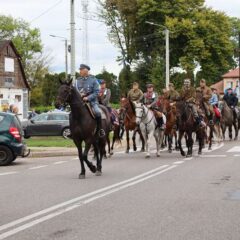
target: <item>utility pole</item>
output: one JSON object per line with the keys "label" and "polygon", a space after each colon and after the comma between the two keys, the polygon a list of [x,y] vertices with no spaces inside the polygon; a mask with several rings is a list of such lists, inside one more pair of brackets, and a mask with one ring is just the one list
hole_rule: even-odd
{"label": "utility pole", "polygon": [[[238,50],[239,64],[239,85],[240,83],[240,31],[239,34],[239,46]],[[239,87],[240,89],[240,86]]]}
{"label": "utility pole", "polygon": [[75,78],[76,80],[75,71],[76,68],[75,63],[75,15],[74,0],[70,0],[70,26],[71,32],[70,30],[71,48],[71,78],[73,79],[73,83],[75,86]]}
{"label": "utility pole", "polygon": [[170,74],[169,59],[169,31],[166,27],[165,31],[166,43],[166,80],[165,84],[166,84],[165,86],[168,91],[170,79]]}
{"label": "utility pole", "polygon": [[83,26],[83,32],[82,37],[83,35],[82,53],[82,57],[83,61],[85,64],[89,64],[89,48],[88,31],[88,11],[89,1],[87,0],[81,0],[82,6],[84,28]]}
{"label": "utility pole", "polygon": [[50,36],[55,38],[59,38],[64,39],[65,45],[65,75],[67,81],[68,75],[68,42],[67,38],[61,36],[53,35],[51,34]]}

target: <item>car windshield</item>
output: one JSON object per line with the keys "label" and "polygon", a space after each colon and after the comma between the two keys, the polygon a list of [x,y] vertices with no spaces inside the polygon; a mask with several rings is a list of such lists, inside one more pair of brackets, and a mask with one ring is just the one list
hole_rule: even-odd
{"label": "car windshield", "polygon": [[47,121],[48,117],[48,115],[46,114],[42,114],[38,115],[33,118],[32,119],[32,120],[37,121]]}
{"label": "car windshield", "polygon": [[1,115],[0,116],[0,124],[2,122],[5,117]]}

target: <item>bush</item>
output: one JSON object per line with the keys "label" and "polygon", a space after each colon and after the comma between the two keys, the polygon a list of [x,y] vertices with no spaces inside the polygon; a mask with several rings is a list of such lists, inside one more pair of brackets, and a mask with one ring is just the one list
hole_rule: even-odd
{"label": "bush", "polygon": [[54,110],[56,108],[53,106],[38,106],[34,107],[35,111],[39,114],[45,112],[47,112],[51,110]]}

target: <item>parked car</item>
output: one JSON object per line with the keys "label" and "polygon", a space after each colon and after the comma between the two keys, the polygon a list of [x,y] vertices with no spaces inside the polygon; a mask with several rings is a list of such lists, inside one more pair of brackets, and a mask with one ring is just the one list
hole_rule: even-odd
{"label": "parked car", "polygon": [[17,116],[13,114],[10,113],[0,112],[0,166],[4,166],[9,164],[12,162],[19,156],[25,157],[29,155],[29,151],[26,155],[27,148],[23,141],[23,136],[20,122]]}
{"label": "parked car", "polygon": [[24,138],[29,138],[33,136],[62,136],[67,139],[70,135],[69,118],[69,113],[65,112],[49,112],[47,113],[43,113],[36,116],[29,120],[23,121],[22,123],[22,127],[24,134]]}

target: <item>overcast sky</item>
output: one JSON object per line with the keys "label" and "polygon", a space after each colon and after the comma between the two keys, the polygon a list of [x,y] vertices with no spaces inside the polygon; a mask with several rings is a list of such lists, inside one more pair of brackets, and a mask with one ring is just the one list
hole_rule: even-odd
{"label": "overcast sky", "polygon": [[[70,0],[43,0],[39,1],[29,0],[0,0],[0,14],[11,15],[14,17],[18,17],[30,22],[32,27],[40,28],[42,41],[46,52],[50,52],[53,59],[51,63],[51,70],[59,72],[64,71],[64,43],[59,39],[48,36],[52,34],[69,38],[70,34],[69,30],[70,6]],[[89,21],[89,37],[90,63],[93,74],[99,73],[104,67],[108,70],[117,74],[121,68],[116,61],[116,57],[118,56],[118,51],[109,41],[107,37],[107,30],[103,23],[93,21]],[[223,11],[231,16],[240,17],[240,0],[206,0],[206,4],[214,9]],[[78,29],[83,28],[83,20],[78,16],[81,16],[81,0],[75,0],[76,6],[76,32],[76,66],[78,67],[82,60],[82,31]],[[92,13],[96,12],[96,0],[89,0],[90,5],[89,10]]]}

